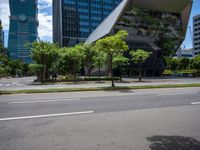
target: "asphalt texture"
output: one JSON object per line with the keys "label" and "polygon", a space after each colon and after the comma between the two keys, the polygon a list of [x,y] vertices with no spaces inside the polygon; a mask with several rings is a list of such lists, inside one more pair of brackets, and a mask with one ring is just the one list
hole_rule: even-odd
{"label": "asphalt texture", "polygon": [[[0,150],[36,150],[40,149],[57,150],[95,150],[93,149],[106,150],[200,150],[200,104],[200,88],[179,88],[177,89],[164,89],[142,90],[119,91],[111,92],[81,92],[63,93],[41,94],[32,94],[6,95],[0,96]],[[89,114],[75,114],[75,112],[90,112]],[[33,116],[43,116],[41,119]],[[57,114],[58,116],[50,116],[52,114]],[[65,113],[66,115],[59,116],[59,115]]]}

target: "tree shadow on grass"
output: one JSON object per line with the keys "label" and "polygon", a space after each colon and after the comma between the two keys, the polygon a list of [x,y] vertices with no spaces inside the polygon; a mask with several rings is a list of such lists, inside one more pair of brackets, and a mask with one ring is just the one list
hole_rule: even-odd
{"label": "tree shadow on grass", "polygon": [[147,140],[151,142],[151,143],[149,147],[152,150],[200,150],[200,142],[195,139],[191,137],[175,136],[171,136],[155,135],[157,136],[148,137]]}

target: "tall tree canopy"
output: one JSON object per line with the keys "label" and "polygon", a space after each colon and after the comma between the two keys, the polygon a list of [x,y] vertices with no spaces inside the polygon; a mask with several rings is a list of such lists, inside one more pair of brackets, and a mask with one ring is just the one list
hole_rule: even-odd
{"label": "tall tree canopy", "polygon": [[85,56],[83,50],[82,52],[79,45],[74,46],[76,47],[71,47],[69,48],[65,47],[61,49],[60,50],[60,56],[59,67],[61,72],[66,75],[66,73],[68,73],[74,76],[74,81],[76,81],[76,72],[80,69],[81,65],[81,61],[83,60]]}
{"label": "tall tree canopy", "polygon": [[139,49],[135,51],[134,50],[130,51],[130,55],[132,56],[132,60],[136,63],[138,64],[139,77],[139,81],[142,81],[142,73],[143,69],[142,71],[142,66],[150,55],[151,53],[141,49]]}
{"label": "tall tree canopy", "polygon": [[57,45],[53,43],[45,42],[33,42],[31,45],[31,56],[34,61],[38,64],[43,65],[42,81],[43,80],[48,79],[50,76],[50,72],[49,72],[54,62],[55,63],[57,61],[58,57],[58,51],[59,49]]}
{"label": "tall tree canopy", "polygon": [[96,42],[95,47],[98,51],[102,51],[106,53],[108,61],[108,70],[110,75],[112,79],[112,87],[114,87],[113,72],[113,60],[114,56],[118,55],[122,55],[127,49],[128,51],[128,46],[125,41],[125,40],[128,35],[127,31],[121,30],[123,31],[119,31],[116,35],[106,37],[101,39]]}

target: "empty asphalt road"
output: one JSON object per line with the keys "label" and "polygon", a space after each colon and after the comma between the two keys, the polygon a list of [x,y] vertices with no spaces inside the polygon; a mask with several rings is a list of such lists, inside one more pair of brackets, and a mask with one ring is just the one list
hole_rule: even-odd
{"label": "empty asphalt road", "polygon": [[92,150],[96,149],[113,150],[150,150],[179,150],[199,150],[200,148],[200,97],[200,88],[180,88],[176,89],[133,90],[128,91],[102,92],[53,93],[51,94],[32,94],[6,95],[0,96],[0,150],[36,150],[40,149],[57,150]]}

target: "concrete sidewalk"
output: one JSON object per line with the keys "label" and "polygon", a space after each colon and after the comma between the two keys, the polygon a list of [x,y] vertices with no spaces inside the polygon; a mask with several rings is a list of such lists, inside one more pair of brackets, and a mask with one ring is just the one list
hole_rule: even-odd
{"label": "concrete sidewalk", "polygon": [[[23,78],[9,78],[11,79],[2,78],[0,81],[0,90],[20,90],[39,89],[45,89],[64,88],[89,88],[106,87],[110,87],[112,83],[108,82],[100,82],[102,83],[96,82],[92,82],[94,81],[88,82],[66,83],[60,83],[50,84],[52,83],[46,84],[36,84],[33,82],[35,78],[36,77],[25,77]],[[138,79],[136,78],[123,78],[123,82],[119,83],[121,82],[116,81],[115,84],[117,86],[135,86],[154,85],[159,85],[168,84],[172,85],[179,84],[193,84],[200,83],[200,78],[163,78],[159,77],[161,78],[143,78],[143,82],[138,82]]]}

